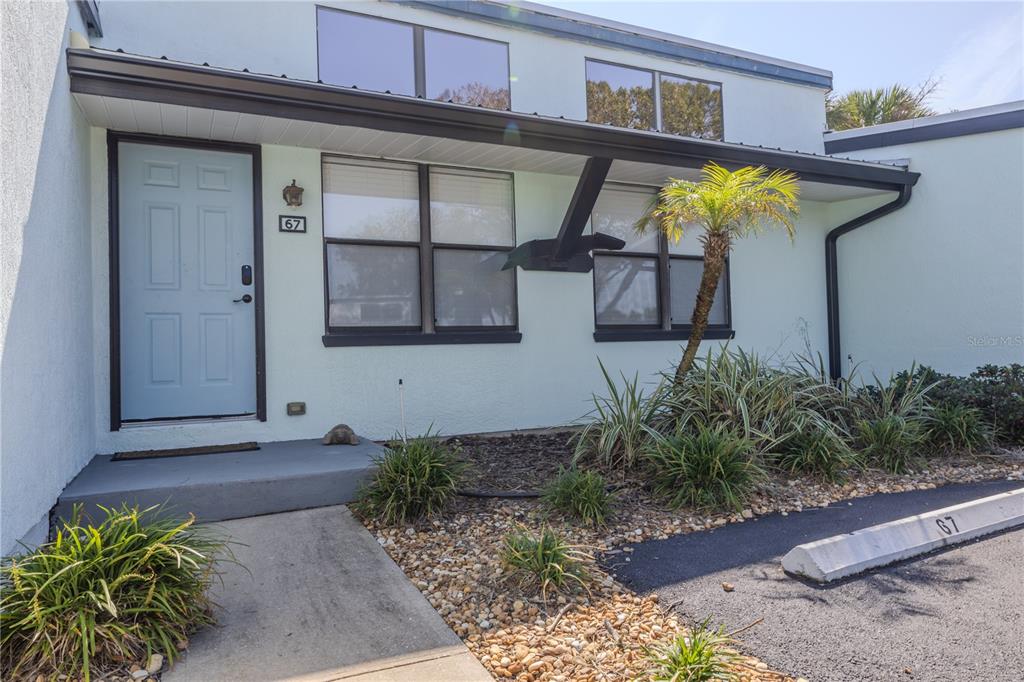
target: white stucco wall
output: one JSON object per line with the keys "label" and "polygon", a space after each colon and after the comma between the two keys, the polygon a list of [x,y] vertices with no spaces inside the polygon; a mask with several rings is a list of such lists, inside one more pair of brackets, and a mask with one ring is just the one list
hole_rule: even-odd
{"label": "white stucco wall", "polygon": [[[414,8],[391,2],[325,2],[318,4],[509,42],[512,110],[584,120],[586,116],[585,58],[592,58],[721,82],[723,87],[724,136],[730,141],[818,153],[823,153],[822,133],[825,129],[824,90],[731,72],[645,54],[552,37],[544,34]],[[311,2],[260,2],[253,5],[240,2],[129,2],[104,0],[101,7],[104,37],[91,42],[99,47],[198,63],[311,80],[317,79],[316,5]]]}
{"label": "white stucco wall", "polygon": [[[839,239],[839,271],[843,355],[850,353],[865,371],[884,375],[917,361],[945,372],[966,374],[983,364],[1024,363],[1024,128],[1008,130],[845,153],[841,156],[870,160],[909,159],[911,169],[922,173],[908,206]],[[850,209],[859,213],[864,206],[834,206],[835,211]]]}
{"label": "white stucco wall", "polygon": [[94,415],[93,402],[89,160],[89,129],[69,92],[63,53],[70,30],[83,31],[77,9],[68,3],[18,3],[0,2],[0,33],[3,39],[0,168],[2,206],[0,262],[0,505],[0,552],[7,552],[32,529],[34,537],[61,489],[94,454]]}
{"label": "white stucco wall", "polygon": [[[104,340],[107,336],[105,284],[98,273],[95,297],[98,448],[100,452],[191,444],[319,437],[337,421],[346,421],[364,435],[375,438],[392,436],[399,428],[398,379],[404,379],[408,431],[419,434],[432,425],[446,434],[549,426],[566,423],[588,412],[590,394],[604,390],[596,358],[600,357],[611,371],[652,378],[680,358],[682,342],[594,343],[593,287],[591,274],[518,271],[519,326],[523,336],[520,344],[325,348],[322,343],[324,285],[319,151],[264,145],[263,164],[268,420],[138,427],[109,432],[109,360]],[[806,201],[795,244],[778,232],[738,244],[731,261],[733,319],[737,346],[780,355],[793,351],[822,350],[825,344],[823,244],[827,206]],[[576,178],[517,172],[515,182],[517,242],[553,236],[575,187]],[[303,207],[295,211],[308,219],[308,234],[283,234],[277,230],[277,215],[285,211],[279,190],[294,178],[305,190]],[[106,213],[94,225],[96,273],[106,272]],[[308,414],[298,417],[285,416],[288,401],[306,401]],[[105,175],[105,153],[94,152],[94,178]],[[104,147],[103,137],[97,130],[96,143]]]}

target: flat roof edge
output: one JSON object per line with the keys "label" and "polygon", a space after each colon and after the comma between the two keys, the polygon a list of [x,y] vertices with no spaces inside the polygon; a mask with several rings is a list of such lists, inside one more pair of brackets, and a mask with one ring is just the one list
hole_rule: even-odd
{"label": "flat roof edge", "polygon": [[585,41],[659,56],[696,62],[711,67],[795,84],[832,89],[832,75],[830,71],[691,39],[637,26],[628,25],[526,2],[513,5],[503,3],[466,0],[391,0],[400,4],[545,33],[559,37]]}
{"label": "flat roof edge", "polygon": [[1024,127],[1024,100],[981,108],[842,131],[825,133],[824,140],[826,153],[830,154],[964,136]]}

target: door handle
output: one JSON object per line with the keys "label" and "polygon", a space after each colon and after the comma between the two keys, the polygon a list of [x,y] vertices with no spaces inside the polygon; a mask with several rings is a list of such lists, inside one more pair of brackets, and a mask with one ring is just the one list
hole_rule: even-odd
{"label": "door handle", "polygon": [[244,294],[241,298],[233,299],[234,303],[242,302],[248,304],[253,300],[251,294]]}

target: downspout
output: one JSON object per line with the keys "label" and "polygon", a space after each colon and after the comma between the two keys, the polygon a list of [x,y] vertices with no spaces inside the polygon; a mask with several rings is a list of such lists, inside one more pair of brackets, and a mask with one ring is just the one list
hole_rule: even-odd
{"label": "downspout", "polygon": [[898,197],[892,201],[844,223],[831,230],[826,236],[825,247],[827,316],[829,370],[831,379],[836,382],[843,377],[841,351],[837,262],[837,241],[839,237],[905,206],[911,198],[912,184],[905,184],[900,186]]}

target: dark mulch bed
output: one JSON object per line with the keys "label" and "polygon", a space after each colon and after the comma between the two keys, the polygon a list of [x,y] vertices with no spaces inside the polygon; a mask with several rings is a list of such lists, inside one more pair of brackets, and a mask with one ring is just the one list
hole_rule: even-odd
{"label": "dark mulch bed", "polygon": [[454,436],[446,442],[459,448],[460,457],[469,464],[463,487],[470,490],[485,491],[518,492],[537,491],[550,481],[562,466],[569,466],[574,452],[569,441],[574,432],[567,430],[546,432],[515,434],[500,436]]}

